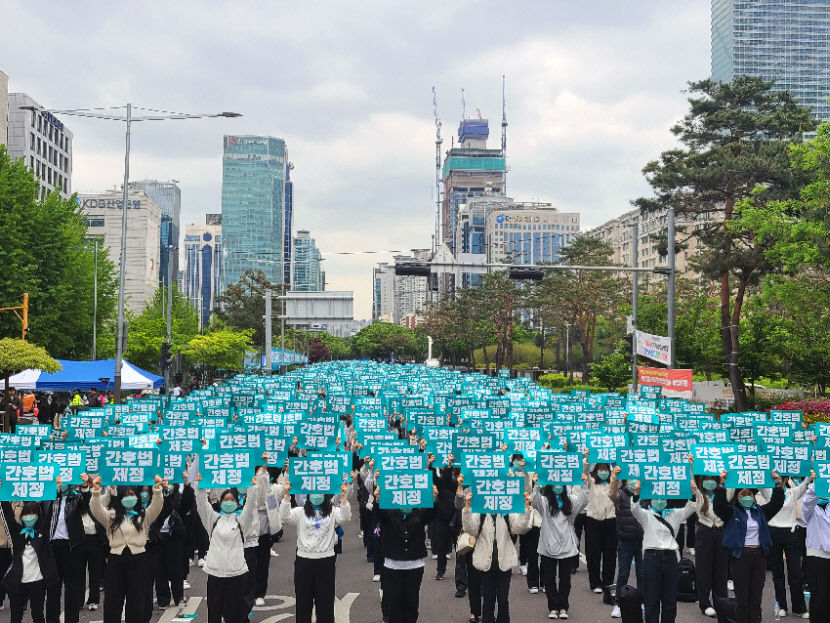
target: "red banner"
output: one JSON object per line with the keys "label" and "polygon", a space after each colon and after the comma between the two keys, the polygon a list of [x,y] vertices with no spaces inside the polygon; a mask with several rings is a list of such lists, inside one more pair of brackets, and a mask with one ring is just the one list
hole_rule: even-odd
{"label": "red banner", "polygon": [[638,366],[638,381],[640,385],[652,385],[662,387],[662,396],[667,397],[673,397],[691,399],[693,391],[693,370],[689,369],[671,369],[642,367]]}

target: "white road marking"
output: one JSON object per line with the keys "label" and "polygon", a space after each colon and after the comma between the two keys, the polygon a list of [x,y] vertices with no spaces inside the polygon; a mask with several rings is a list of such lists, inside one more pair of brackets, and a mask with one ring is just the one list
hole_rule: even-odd
{"label": "white road marking", "polygon": [[[350,609],[360,593],[348,593],[341,599],[335,598],[335,623],[350,623]],[[293,608],[296,604],[296,599],[291,596],[266,595],[266,601],[279,601],[275,604],[257,607],[254,607],[254,611],[257,612],[280,610],[287,608]],[[284,612],[268,617],[259,623],[275,623],[294,616],[294,612]],[[165,621],[159,621],[159,623],[169,623]],[[171,623],[178,621],[175,618]],[[316,616],[311,619],[316,621]]]}
{"label": "white road marking", "polygon": [[[158,623],[189,622],[194,620],[191,618],[177,618],[178,608],[177,606],[172,606],[167,608]],[[199,606],[203,599],[202,597],[192,596],[187,599],[183,614],[190,615],[195,614]]]}

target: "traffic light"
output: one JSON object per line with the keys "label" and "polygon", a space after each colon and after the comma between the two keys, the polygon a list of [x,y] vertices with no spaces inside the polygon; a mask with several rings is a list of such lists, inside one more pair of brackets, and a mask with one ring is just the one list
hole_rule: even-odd
{"label": "traffic light", "polygon": [[631,362],[633,357],[633,340],[635,334],[631,333],[623,337],[623,340],[625,344],[623,351],[627,361]]}
{"label": "traffic light", "polygon": [[395,264],[395,272],[397,276],[414,276],[429,277],[431,272],[430,264],[426,262],[403,262]]}
{"label": "traffic light", "polygon": [[542,280],[544,277],[544,272],[542,269],[518,267],[509,267],[509,278],[516,280]]}
{"label": "traffic light", "polygon": [[173,356],[170,344],[164,342],[161,347],[160,369],[165,370],[173,361]]}

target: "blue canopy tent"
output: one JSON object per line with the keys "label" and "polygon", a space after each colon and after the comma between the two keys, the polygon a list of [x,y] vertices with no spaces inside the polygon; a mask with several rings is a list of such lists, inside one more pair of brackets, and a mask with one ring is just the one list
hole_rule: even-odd
{"label": "blue canopy tent", "polygon": [[[45,373],[39,370],[26,370],[9,378],[9,385],[19,390],[69,391],[73,389],[86,390],[94,388],[98,390],[112,390],[114,382],[115,359],[88,361],[56,360],[63,366],[61,370],[53,374]],[[123,360],[121,373],[123,390],[140,390],[157,388],[163,386],[163,378],[145,371]]]}

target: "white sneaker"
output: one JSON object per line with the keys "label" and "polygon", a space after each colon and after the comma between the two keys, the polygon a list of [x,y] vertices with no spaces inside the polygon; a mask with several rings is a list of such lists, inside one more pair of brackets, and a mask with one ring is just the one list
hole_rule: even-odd
{"label": "white sneaker", "polygon": [[372,581],[375,582],[380,582],[381,576],[378,574],[376,574],[372,576]]}
{"label": "white sneaker", "polygon": [[695,556],[695,548],[688,548],[688,554],[692,556]]}
{"label": "white sneaker", "polygon": [[559,618],[559,614],[557,610],[551,610],[548,616],[549,619],[557,619]]}
{"label": "white sneaker", "polygon": [[602,589],[603,588],[597,587],[593,589],[593,593],[600,594],[603,592]]}
{"label": "white sneaker", "polygon": [[559,613],[559,618],[562,619],[568,619],[568,614],[566,610],[561,610]]}
{"label": "white sneaker", "polygon": [[89,603],[87,606],[88,610],[91,611],[96,611],[98,608],[98,604],[96,603]]}
{"label": "white sneaker", "polygon": [[778,616],[781,617],[786,617],[787,615],[787,611],[784,609],[780,609],[778,613]]}
{"label": "white sneaker", "polygon": [[618,605],[615,605],[612,611],[611,616],[613,618],[621,618],[621,611]]}
{"label": "white sneaker", "polygon": [[183,589],[186,590],[190,589],[191,587],[190,583],[186,580],[184,580],[183,583]]}
{"label": "white sneaker", "polygon": [[259,597],[255,599],[255,606],[259,606],[260,607],[265,605],[265,600],[263,599],[265,598]]}
{"label": "white sneaker", "polygon": [[363,531],[360,531],[358,535],[358,538],[362,539],[363,537]]}
{"label": "white sneaker", "polygon": [[530,594],[538,594],[539,592],[539,588],[537,587],[531,587],[528,589]]}
{"label": "white sneaker", "polygon": [[728,580],[727,585],[728,590],[730,591],[734,591],[734,584],[732,580]]}
{"label": "white sneaker", "polygon": [[520,566],[521,574],[521,575],[526,576],[527,574],[528,565],[526,564]]}
{"label": "white sneaker", "polygon": [[433,554],[432,557],[433,560],[437,560],[438,557],[437,554]]}
{"label": "white sneaker", "polygon": [[806,613],[801,614],[801,618],[804,619],[809,619],[810,617],[810,613],[808,612],[804,612]]}
{"label": "white sneaker", "polygon": [[270,551],[270,556],[273,557],[279,557],[279,554],[272,549]]}
{"label": "white sneaker", "polygon": [[199,559],[198,560],[198,567],[203,568],[205,564],[205,560],[201,558]]}
{"label": "white sneaker", "polygon": [[704,610],[704,615],[705,615],[712,618],[716,617],[716,612],[714,608],[710,606]]}

